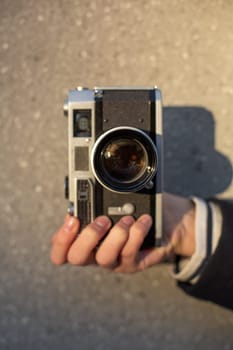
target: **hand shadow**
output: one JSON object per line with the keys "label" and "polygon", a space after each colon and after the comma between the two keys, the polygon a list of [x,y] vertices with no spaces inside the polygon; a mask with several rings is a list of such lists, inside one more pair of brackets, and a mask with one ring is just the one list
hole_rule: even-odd
{"label": "hand shadow", "polygon": [[216,150],[214,141],[215,125],[214,119],[212,113],[203,107],[164,107],[163,112],[164,134],[164,191],[184,195],[195,195],[203,197],[209,197],[224,191],[231,184],[232,178],[232,166],[228,158]]}

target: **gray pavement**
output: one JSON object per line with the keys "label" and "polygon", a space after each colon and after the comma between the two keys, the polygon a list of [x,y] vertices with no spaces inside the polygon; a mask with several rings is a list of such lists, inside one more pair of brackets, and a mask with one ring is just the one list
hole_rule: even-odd
{"label": "gray pavement", "polygon": [[193,299],[180,290],[170,276],[171,265],[162,265],[132,276],[110,274],[97,268],[53,267],[49,260],[49,247],[51,235],[61,223],[67,204],[63,197],[63,178],[67,171],[67,126],[61,112],[67,90],[79,85],[89,86],[102,85],[157,85],[162,89],[164,98],[165,170],[165,190],[183,194],[211,195],[232,198],[233,124],[232,112],[233,42],[233,1],[178,1],[106,0],[90,1],[1,0],[0,31],[0,79],[1,83],[0,102],[1,107],[0,126],[1,151],[0,156],[0,222],[1,236],[0,255],[1,263],[0,286],[0,350],[37,349],[80,349],[197,349],[233,349],[233,312],[213,304]]}

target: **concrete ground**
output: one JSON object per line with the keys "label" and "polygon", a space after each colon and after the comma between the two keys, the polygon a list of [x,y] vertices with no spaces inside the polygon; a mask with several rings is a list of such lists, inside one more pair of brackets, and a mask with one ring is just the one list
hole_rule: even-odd
{"label": "concrete ground", "polygon": [[196,300],[186,295],[178,288],[170,275],[171,265],[161,265],[136,275],[115,275],[96,268],[54,267],[49,260],[50,237],[62,222],[67,203],[63,198],[63,178],[67,171],[67,127],[62,108],[67,91],[77,86],[118,85],[158,86],[162,89],[164,98],[165,167],[165,190],[181,194],[216,195],[232,198],[233,124],[232,111],[233,89],[233,20],[233,2],[229,0],[203,1],[167,0],[103,0],[91,1],[1,0],[0,29],[0,76],[1,82],[0,103],[1,107],[0,128],[1,151],[0,156],[0,209],[1,236],[0,255],[1,263],[0,286],[0,349],[48,350],[125,349],[194,349],[233,350],[233,312],[210,303]]}

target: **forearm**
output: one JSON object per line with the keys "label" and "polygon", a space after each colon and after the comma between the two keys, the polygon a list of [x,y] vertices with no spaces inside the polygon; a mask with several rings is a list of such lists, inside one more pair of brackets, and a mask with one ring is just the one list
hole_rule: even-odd
{"label": "forearm", "polygon": [[196,200],[195,211],[195,252],[183,268],[181,264],[177,265],[177,273],[173,275],[179,282],[180,286],[189,293],[200,298],[208,299],[225,306],[233,308],[233,262],[232,258],[233,246],[233,219],[232,221],[233,206],[232,202],[213,200],[208,201]]}

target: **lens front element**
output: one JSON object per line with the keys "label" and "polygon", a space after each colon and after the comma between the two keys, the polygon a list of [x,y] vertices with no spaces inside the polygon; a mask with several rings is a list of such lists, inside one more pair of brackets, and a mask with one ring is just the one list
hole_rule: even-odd
{"label": "lens front element", "polygon": [[113,181],[131,182],[137,180],[146,170],[148,159],[147,154],[145,149],[141,143],[134,139],[127,139],[121,138],[109,142],[103,149],[101,157],[101,165],[106,175],[111,177]]}
{"label": "lens front element", "polygon": [[94,146],[91,159],[92,169],[97,179],[102,185],[110,190],[117,192],[135,192],[140,190],[145,187],[155,175],[157,168],[157,153],[155,144],[147,133],[139,129],[131,127],[117,127],[119,128],[110,129],[99,137]]}

